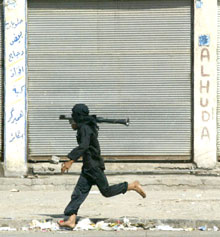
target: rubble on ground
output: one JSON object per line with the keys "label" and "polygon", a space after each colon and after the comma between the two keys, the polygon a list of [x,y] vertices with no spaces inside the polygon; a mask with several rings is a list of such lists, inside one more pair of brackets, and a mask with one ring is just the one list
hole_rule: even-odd
{"label": "rubble on ground", "polygon": [[99,231],[135,231],[139,230],[162,231],[199,231],[220,231],[220,230],[217,226],[213,226],[213,228],[208,228],[204,225],[196,228],[187,227],[183,228],[176,228],[169,225],[164,224],[156,225],[152,222],[148,222],[144,223],[140,222],[132,223],[128,218],[124,217],[124,218],[117,221],[111,221],[107,222],[103,221],[99,221],[95,223],[88,218],[80,219],[74,229],[64,227],[60,227],[57,223],[52,220],[38,221],[40,220],[32,220],[29,225],[21,228],[13,228],[6,226],[0,227],[0,231],[38,231],[45,232],[64,231],[68,230],[75,231],[94,231],[92,230]]}

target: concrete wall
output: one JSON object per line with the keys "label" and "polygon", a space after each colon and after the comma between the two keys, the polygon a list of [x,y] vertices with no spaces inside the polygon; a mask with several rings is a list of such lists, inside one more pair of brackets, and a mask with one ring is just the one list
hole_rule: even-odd
{"label": "concrete wall", "polygon": [[4,0],[4,26],[5,30],[4,53],[5,60],[4,71],[5,108],[4,115],[4,158],[5,176],[16,176],[24,174],[27,172],[26,152],[26,100],[26,55],[27,52],[26,48],[26,0]]}
{"label": "concrete wall", "polygon": [[198,167],[203,168],[211,168],[215,167],[217,160],[217,124],[216,120],[217,100],[217,27],[217,0],[195,0],[194,13],[194,86],[194,160]]}

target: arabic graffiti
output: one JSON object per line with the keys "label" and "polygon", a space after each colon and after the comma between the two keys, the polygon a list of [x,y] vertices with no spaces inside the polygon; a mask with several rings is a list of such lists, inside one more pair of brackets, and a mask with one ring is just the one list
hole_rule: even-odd
{"label": "arabic graffiti", "polygon": [[13,124],[13,123],[17,124],[17,123],[24,115],[23,111],[21,110],[18,116],[16,116],[14,115],[15,109],[13,106],[10,113],[10,117],[8,121],[6,122]]}
{"label": "arabic graffiti", "polygon": [[17,139],[21,139],[22,138],[23,140],[24,134],[19,130],[15,131],[17,132],[11,133],[11,137],[9,141],[10,143]]}
{"label": "arabic graffiti", "polygon": [[17,95],[22,94],[25,90],[25,85],[21,86],[18,90],[17,88],[13,88],[13,92]]}
{"label": "arabic graffiti", "polygon": [[22,31],[21,33],[20,31],[18,35],[15,35],[14,33],[14,38],[10,43],[11,46],[13,46],[16,42],[21,43],[21,39],[23,39]]}
{"label": "arabic graffiti", "polygon": [[10,54],[9,52],[9,57],[8,61],[11,63],[16,60],[17,60],[24,55],[24,51],[23,50],[21,51],[17,51],[13,50]]}
{"label": "arabic graffiti", "polygon": [[22,19],[18,19],[17,17],[16,21],[12,21],[8,22],[5,23],[6,30],[12,29],[16,29],[19,25],[23,23],[23,20]]}
{"label": "arabic graffiti", "polygon": [[21,73],[22,75],[24,71],[24,67],[19,65],[19,66],[14,67],[11,69],[10,70],[11,74],[10,77],[13,78],[16,76],[21,76]]}
{"label": "arabic graffiti", "polygon": [[10,122],[10,120],[11,120],[13,116],[14,108],[12,108],[10,113],[11,115],[10,119],[7,121]]}
{"label": "arabic graffiti", "polygon": [[[25,113],[26,115],[25,106],[25,97],[26,93],[25,78],[26,58],[25,60],[26,44],[25,33],[26,25],[25,18],[16,16],[16,14],[12,15],[11,12],[5,23],[5,33],[8,39],[7,43],[6,54],[7,80],[8,86],[6,86],[7,90],[7,97],[11,97],[10,98],[11,103],[7,105],[6,121],[9,131],[7,141],[11,143],[15,142],[19,140],[23,142],[25,134]],[[14,7],[13,11],[18,11],[20,10],[18,6],[17,2],[13,0],[7,0],[8,7]]]}
{"label": "arabic graffiti", "polygon": [[15,9],[16,7],[16,0],[7,0],[6,5],[9,9]]}

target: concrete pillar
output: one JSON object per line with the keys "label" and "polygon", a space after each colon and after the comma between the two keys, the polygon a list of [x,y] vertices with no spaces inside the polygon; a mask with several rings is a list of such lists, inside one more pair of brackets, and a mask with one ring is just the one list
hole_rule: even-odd
{"label": "concrete pillar", "polygon": [[4,56],[5,60],[4,71],[4,90],[5,92],[4,97],[5,101],[4,116],[4,169],[5,176],[19,176],[27,173],[26,135],[26,117],[27,113],[26,100],[26,80],[27,72],[26,41],[27,37],[26,16],[26,0],[4,0],[3,7],[4,5],[4,30],[5,34],[4,41]]}
{"label": "concrete pillar", "polygon": [[194,161],[199,168],[205,168],[209,169],[214,168],[217,162],[217,121],[216,117],[217,103],[217,0],[194,0]]}

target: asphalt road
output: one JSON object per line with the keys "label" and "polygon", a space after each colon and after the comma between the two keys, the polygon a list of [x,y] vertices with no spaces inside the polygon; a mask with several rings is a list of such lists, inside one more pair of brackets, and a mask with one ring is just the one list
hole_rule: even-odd
{"label": "asphalt road", "polygon": [[216,237],[220,236],[220,232],[208,231],[203,232],[201,231],[194,231],[190,232],[180,231],[120,231],[116,232],[108,231],[92,231],[76,232],[70,231],[66,232],[62,231],[62,232],[15,232],[0,232],[0,237],[71,237],[104,237]]}

